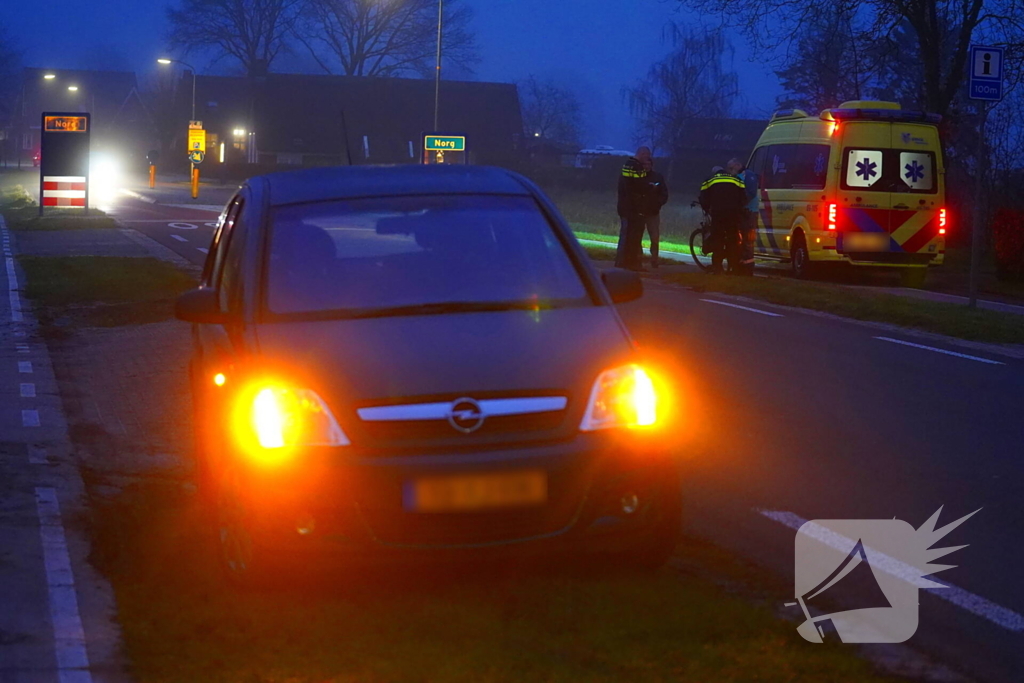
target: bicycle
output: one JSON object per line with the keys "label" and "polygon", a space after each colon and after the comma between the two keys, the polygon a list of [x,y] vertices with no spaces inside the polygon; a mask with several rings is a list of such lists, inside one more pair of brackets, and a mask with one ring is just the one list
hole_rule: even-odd
{"label": "bicycle", "polygon": [[[693,230],[690,236],[689,243],[691,257],[694,262],[702,271],[708,271],[711,267],[710,262],[701,260],[701,257],[708,260],[712,258],[714,250],[705,245],[711,245],[711,223],[710,216],[702,208],[702,217],[699,227]],[[691,203],[691,208],[696,208],[700,204],[696,201]]]}

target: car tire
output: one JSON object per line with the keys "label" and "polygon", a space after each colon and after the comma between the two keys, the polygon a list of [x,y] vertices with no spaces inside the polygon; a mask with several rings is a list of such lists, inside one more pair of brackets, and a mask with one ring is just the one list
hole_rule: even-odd
{"label": "car tire", "polygon": [[925,284],[927,276],[927,267],[909,267],[902,270],[901,275],[901,286],[907,288],[922,289]]}
{"label": "car tire", "polygon": [[218,563],[225,578],[230,583],[243,588],[258,588],[267,585],[272,575],[270,563],[271,556],[265,544],[261,540],[248,505],[242,492],[241,476],[237,468],[228,468],[223,473],[217,487],[217,496],[213,518]]}
{"label": "car tire", "polygon": [[793,276],[799,279],[805,279],[809,278],[812,270],[812,265],[809,256],[806,240],[802,234],[799,234],[794,237],[791,249],[791,268]]}
{"label": "car tire", "polygon": [[617,564],[623,568],[642,571],[654,571],[663,566],[674,554],[682,533],[682,499],[681,482],[676,478],[668,477],[660,492],[657,503],[648,513],[654,517],[647,532],[642,534],[630,549],[619,553]]}

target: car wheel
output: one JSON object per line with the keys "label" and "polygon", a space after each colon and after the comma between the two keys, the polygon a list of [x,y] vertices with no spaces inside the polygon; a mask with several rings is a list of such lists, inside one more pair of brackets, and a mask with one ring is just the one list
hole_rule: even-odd
{"label": "car wheel", "polygon": [[797,235],[794,239],[791,249],[791,269],[794,277],[801,279],[805,279],[809,277],[811,269],[811,263],[805,238],[801,235]]}
{"label": "car wheel", "polygon": [[251,515],[242,492],[242,485],[237,469],[231,468],[225,472],[219,483],[215,516],[215,528],[219,563],[227,579],[236,585],[253,586],[262,584],[267,578],[265,563],[267,557],[258,545]]}
{"label": "car wheel", "polygon": [[901,274],[901,284],[903,287],[919,289],[924,287],[927,276],[927,267],[910,267],[904,268]]}
{"label": "car wheel", "polygon": [[681,483],[676,479],[668,478],[660,493],[657,501],[647,512],[652,518],[648,531],[640,535],[633,547],[620,553],[618,557],[618,564],[624,568],[645,571],[653,571],[663,566],[673,555],[682,533],[682,500]]}

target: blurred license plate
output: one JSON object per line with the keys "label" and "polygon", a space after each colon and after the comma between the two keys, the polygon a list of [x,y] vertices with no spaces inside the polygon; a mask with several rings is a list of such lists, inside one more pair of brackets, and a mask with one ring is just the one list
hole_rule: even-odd
{"label": "blurred license plate", "polygon": [[403,502],[406,509],[422,512],[442,512],[543,504],[547,496],[547,479],[544,470],[526,470],[512,472],[420,478],[405,482],[403,493]]}
{"label": "blurred license plate", "polygon": [[890,236],[886,233],[844,233],[842,237],[843,239],[843,252],[874,252],[889,251],[890,241]]}

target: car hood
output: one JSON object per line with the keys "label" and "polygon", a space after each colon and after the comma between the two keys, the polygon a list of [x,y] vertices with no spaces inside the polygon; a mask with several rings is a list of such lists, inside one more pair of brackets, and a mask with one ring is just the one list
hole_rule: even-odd
{"label": "car hood", "polygon": [[511,311],[263,324],[256,329],[261,364],[320,393],[344,424],[355,419],[355,408],[377,404],[452,400],[466,396],[477,398],[555,394],[569,397],[568,415],[579,414],[599,371],[632,358],[634,350],[613,310],[603,305],[538,311]]}

